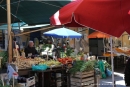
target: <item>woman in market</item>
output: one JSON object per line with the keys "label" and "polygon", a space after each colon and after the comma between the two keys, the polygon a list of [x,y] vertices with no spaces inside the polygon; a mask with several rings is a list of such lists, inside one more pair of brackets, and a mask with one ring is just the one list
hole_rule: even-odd
{"label": "woman in market", "polygon": [[33,41],[29,41],[28,45],[25,49],[24,52],[25,50],[25,55],[26,57],[30,57],[31,55],[32,58],[37,55],[38,55],[38,53],[34,46],[34,45]]}
{"label": "woman in market", "polygon": [[20,56],[21,54],[20,49],[20,45],[17,41],[16,38],[13,38],[13,49],[17,49],[19,53]]}

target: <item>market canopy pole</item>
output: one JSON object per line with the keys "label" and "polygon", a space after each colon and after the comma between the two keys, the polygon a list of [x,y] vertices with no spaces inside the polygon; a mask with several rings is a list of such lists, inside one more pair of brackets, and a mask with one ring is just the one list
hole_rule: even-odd
{"label": "market canopy pole", "polygon": [[14,36],[21,36],[22,35],[31,33],[39,31],[48,30],[52,28],[55,28],[55,26],[47,26],[49,27],[39,29],[26,32],[20,33],[21,34],[11,35]]}
{"label": "market canopy pole", "polygon": [[10,7],[10,0],[6,0],[7,6],[7,17],[8,31],[8,50],[7,48],[8,54],[8,62],[10,63],[12,60],[12,56],[13,58],[12,53],[12,42],[11,29],[11,14],[10,10],[11,12]]}

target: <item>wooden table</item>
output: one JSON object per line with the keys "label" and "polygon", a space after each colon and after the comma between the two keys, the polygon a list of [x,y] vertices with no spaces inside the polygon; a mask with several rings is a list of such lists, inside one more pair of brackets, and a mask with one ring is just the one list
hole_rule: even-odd
{"label": "wooden table", "polygon": [[[61,78],[63,83],[62,86],[63,87],[70,87],[70,79],[69,74],[66,73],[66,69],[61,67],[57,67],[59,68],[46,69],[48,70],[40,71],[30,71],[30,76],[34,76],[35,72],[38,76],[38,87],[57,87],[56,78],[54,75],[54,80],[55,80],[53,85],[53,83],[51,79],[51,74],[54,73],[52,74],[61,73],[62,74]],[[66,75],[67,82],[65,79],[64,79],[65,75]]]}
{"label": "wooden table", "polygon": [[30,71],[32,71],[32,69],[20,69],[19,68],[18,73],[20,76],[29,75]]}

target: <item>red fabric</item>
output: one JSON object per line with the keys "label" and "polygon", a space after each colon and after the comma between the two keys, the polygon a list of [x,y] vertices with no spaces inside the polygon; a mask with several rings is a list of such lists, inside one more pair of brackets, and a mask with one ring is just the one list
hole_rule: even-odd
{"label": "red fabric", "polygon": [[96,30],[109,34],[113,36],[119,37],[125,31],[129,33],[130,35],[130,15],[128,13],[130,9],[130,0],[76,0],[78,1],[74,1],[68,4],[55,13],[50,19],[52,25],[64,25],[68,27],[76,27],[87,26]]}
{"label": "red fabric", "polygon": [[130,16],[130,9],[128,13]]}
{"label": "red fabric", "polygon": [[19,75],[17,73],[13,73],[13,75]]}
{"label": "red fabric", "polygon": [[97,32],[94,32],[89,35],[88,34],[88,38],[109,38],[110,36],[101,32],[95,31]]}

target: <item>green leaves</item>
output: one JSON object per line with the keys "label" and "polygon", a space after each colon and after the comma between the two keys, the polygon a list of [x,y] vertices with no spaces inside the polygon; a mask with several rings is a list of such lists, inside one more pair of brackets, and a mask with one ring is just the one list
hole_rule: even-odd
{"label": "green leaves", "polygon": [[76,74],[74,73],[79,72],[90,71],[94,69],[94,63],[96,62],[92,61],[86,61],[78,60],[80,61],[76,61],[75,66],[74,64],[73,68],[70,69],[70,73],[72,74]]}
{"label": "green leaves", "polygon": [[6,65],[5,64],[8,60],[8,52],[6,51],[1,51],[0,53],[0,57],[3,57],[1,63],[2,66]]}
{"label": "green leaves", "polygon": [[92,61],[87,61],[86,63],[85,61],[80,70],[82,72],[86,71],[90,71],[94,69],[94,62]]}
{"label": "green leaves", "polygon": [[67,56],[71,56],[71,53],[73,53],[73,49],[68,47],[66,53]]}
{"label": "green leaves", "polygon": [[79,71],[80,71],[80,69],[82,66],[84,62],[85,61],[78,60],[80,61],[75,61],[75,62],[74,66],[70,69],[70,73],[73,74],[74,74]]}
{"label": "green leaves", "polygon": [[11,87],[9,85],[5,85],[5,86],[2,85],[2,81],[0,79],[0,87]]}
{"label": "green leaves", "polygon": [[107,67],[110,71],[111,69],[112,71],[111,66],[108,62],[104,61],[104,65],[106,69]]}

